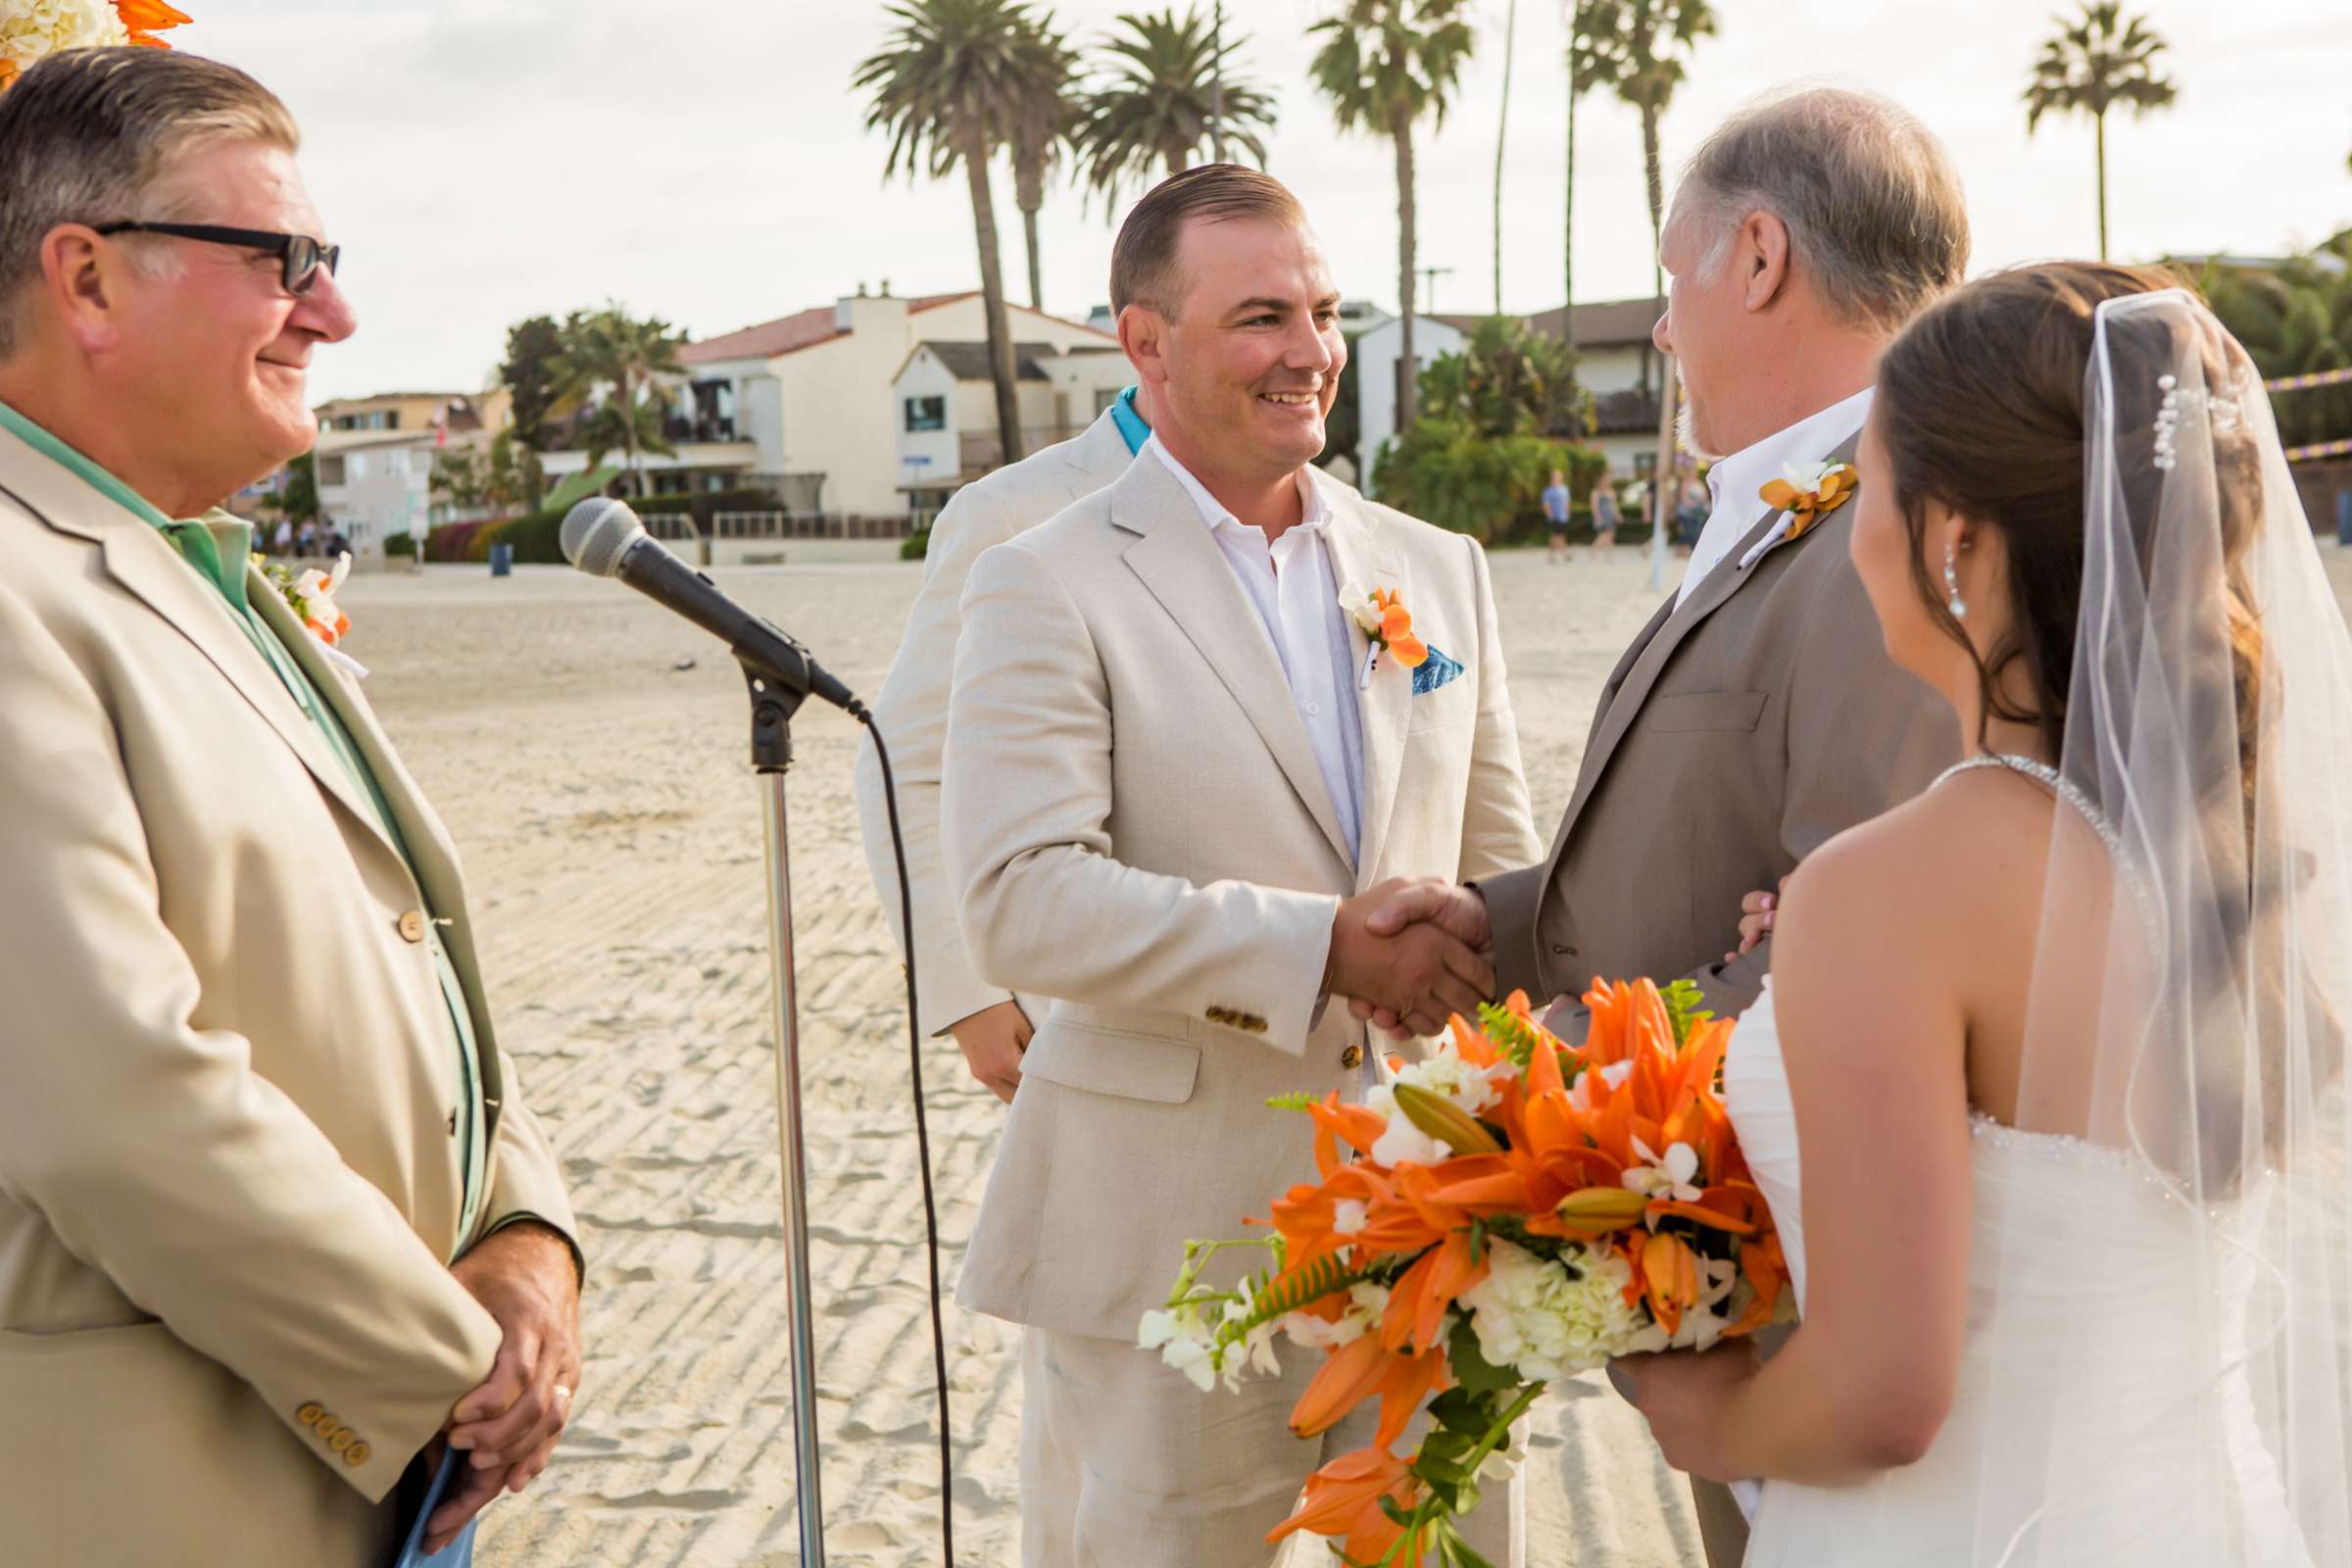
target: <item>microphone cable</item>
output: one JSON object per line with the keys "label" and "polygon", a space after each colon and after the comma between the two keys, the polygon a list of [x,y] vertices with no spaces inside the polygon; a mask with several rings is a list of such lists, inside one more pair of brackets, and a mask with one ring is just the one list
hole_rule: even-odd
{"label": "microphone cable", "polygon": [[864,728],[877,753],[900,890],[911,1080],[926,1232],[930,1320],[934,1356],[942,1491],[942,1535],[947,1568],[955,1568],[952,1429],[939,1258],[940,1245],[922,1077],[921,1038],[918,1013],[910,881],[905,853],[892,767],[881,730],[861,703],[851,710]]}

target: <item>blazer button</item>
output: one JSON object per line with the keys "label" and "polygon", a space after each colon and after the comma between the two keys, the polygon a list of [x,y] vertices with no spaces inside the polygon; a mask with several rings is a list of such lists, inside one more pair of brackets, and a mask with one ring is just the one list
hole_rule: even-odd
{"label": "blazer button", "polygon": [[364,1465],[371,1455],[371,1446],[363,1441],[354,1443],[343,1454],[343,1458],[347,1465],[354,1468]]}
{"label": "blazer button", "polygon": [[402,914],[396,924],[400,934],[410,944],[421,943],[424,939],[428,925],[420,910],[411,910]]}
{"label": "blazer button", "polygon": [[1344,1068],[1354,1069],[1360,1065],[1363,1058],[1362,1047],[1355,1045],[1348,1045],[1341,1054],[1341,1061]]}

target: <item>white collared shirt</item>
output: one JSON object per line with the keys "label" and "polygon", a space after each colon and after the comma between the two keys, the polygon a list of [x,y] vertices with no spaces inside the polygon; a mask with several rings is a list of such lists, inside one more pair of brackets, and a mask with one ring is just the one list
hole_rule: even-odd
{"label": "white collared shirt", "polygon": [[1360,811],[1363,743],[1353,678],[1354,651],[1325,537],[1333,514],[1308,466],[1299,472],[1301,520],[1270,543],[1263,528],[1242,524],[1154,436],[1147,443],[1191,497],[1264,625],[1281,663],[1352,860],[1360,855]]}
{"label": "white collared shirt", "polygon": [[1764,484],[1781,476],[1784,465],[1819,462],[1863,428],[1876,387],[1866,388],[1713,465],[1708,473],[1711,512],[1693,551],[1677,597],[1678,607],[1770,511],[1759,495]]}

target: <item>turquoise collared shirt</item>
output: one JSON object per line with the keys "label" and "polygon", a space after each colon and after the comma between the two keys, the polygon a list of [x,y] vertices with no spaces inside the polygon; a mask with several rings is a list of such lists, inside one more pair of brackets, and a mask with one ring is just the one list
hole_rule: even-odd
{"label": "turquoise collared shirt", "polygon": [[1108,411],[1132,457],[1139,454],[1152,433],[1152,427],[1136,407],[1138,388],[1130,385],[1120,393]]}
{"label": "turquoise collared shirt", "polygon": [[[357,785],[378,828],[400,852],[419,892],[419,906],[431,916],[413,856],[400,832],[378,782],[342,721],[248,599],[245,566],[250,555],[251,525],[219,509],[199,520],[173,520],[105,468],[1,401],[1,426],[161,532],[193,569],[217,590],[230,612],[230,618],[256,648]],[[446,1004],[464,1097],[453,1131],[465,1140],[466,1155],[459,1247],[462,1250],[476,1225],[483,1200],[487,1152],[478,1043],[463,987],[437,927],[429,918],[426,935]]]}

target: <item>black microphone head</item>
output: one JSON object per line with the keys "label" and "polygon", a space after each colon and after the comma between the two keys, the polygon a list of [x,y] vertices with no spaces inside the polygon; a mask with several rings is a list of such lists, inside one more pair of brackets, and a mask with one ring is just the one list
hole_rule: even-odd
{"label": "black microphone head", "polygon": [[575,505],[566,515],[560,529],[560,545],[566,560],[586,574],[609,577],[616,574],[621,559],[637,540],[646,536],[641,520],[625,503],[609,497],[592,497]]}

